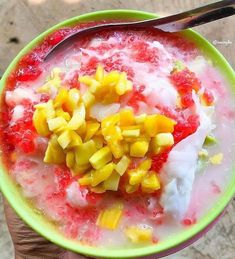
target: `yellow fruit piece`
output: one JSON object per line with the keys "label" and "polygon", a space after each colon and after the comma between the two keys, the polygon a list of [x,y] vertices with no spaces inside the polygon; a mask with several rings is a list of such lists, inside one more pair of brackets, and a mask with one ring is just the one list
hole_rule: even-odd
{"label": "yellow fruit piece", "polygon": [[141,136],[140,135],[140,129],[134,129],[132,130],[123,130],[122,132],[122,136],[124,137],[133,138]]}
{"label": "yellow fruit piece", "polygon": [[68,130],[66,130],[62,132],[59,136],[57,140],[61,147],[64,149],[68,146],[71,141],[71,134],[69,133],[72,133]]}
{"label": "yellow fruit piece", "polygon": [[81,137],[85,135],[86,131],[86,122],[84,119],[84,121],[81,125],[76,131],[76,133],[78,133]]}
{"label": "yellow fruit piece", "polygon": [[122,95],[131,90],[132,90],[132,82],[128,80],[127,81],[127,76],[125,72],[122,72],[120,75],[119,80],[116,85],[115,88],[116,92],[118,95]]}
{"label": "yellow fruit piece", "polygon": [[149,171],[149,172],[143,179],[141,183],[141,187],[143,192],[153,192],[159,189],[160,189],[160,182],[158,177],[154,171]]}
{"label": "yellow fruit piece", "polygon": [[122,176],[128,168],[131,161],[128,157],[124,155],[115,166],[116,173],[117,171],[118,173],[118,174]]}
{"label": "yellow fruit piece", "polygon": [[147,159],[143,161],[138,165],[138,169],[139,169],[147,171],[151,168],[152,162],[152,160],[151,159]]}
{"label": "yellow fruit piece", "polygon": [[63,71],[59,68],[54,68],[51,73],[50,78],[47,83],[46,83],[41,87],[38,89],[36,90],[41,93],[45,92],[46,93],[50,93],[55,89],[57,89],[61,87],[61,84],[60,73]]}
{"label": "yellow fruit piece", "polygon": [[108,229],[113,230],[117,228],[121,218],[123,209],[123,205],[121,204],[117,204],[113,206],[113,207],[102,210],[99,215],[96,223],[99,227]]}
{"label": "yellow fruit piece", "polygon": [[67,148],[71,148],[76,147],[82,144],[82,140],[80,136],[74,131],[70,131],[70,136],[71,140],[68,146],[67,147]]}
{"label": "yellow fruit piece", "polygon": [[96,122],[87,122],[86,127],[86,133],[84,139],[85,142],[91,139],[99,129],[100,125],[100,123]]}
{"label": "yellow fruit piece", "polygon": [[103,80],[104,74],[104,70],[102,66],[100,65],[99,64],[96,70],[95,79],[100,82]]}
{"label": "yellow fruit piece", "polygon": [[146,174],[147,172],[143,170],[135,169],[133,170],[128,171],[129,179],[129,184],[132,185],[139,185],[142,181],[142,180]]}
{"label": "yellow fruit piece", "polygon": [[89,160],[89,161],[94,169],[99,169],[105,165],[112,160],[112,154],[109,147],[107,146],[104,147],[95,152]]}
{"label": "yellow fruit piece", "polygon": [[165,133],[163,132],[172,133],[174,130],[174,126],[176,125],[176,121],[173,120],[169,118],[164,115],[157,114],[156,116],[157,120],[157,124],[158,132],[156,133]]}
{"label": "yellow fruit piece", "polygon": [[158,154],[162,153],[165,149],[167,147],[161,146],[160,145],[159,147],[158,142],[156,137],[154,137],[151,139],[150,146],[150,151],[154,154]]}
{"label": "yellow fruit piece", "polygon": [[89,162],[90,157],[96,152],[96,148],[95,144],[93,140],[89,140],[89,141],[82,144],[75,148],[75,157],[77,165],[81,166],[82,165],[87,165]]}
{"label": "yellow fruit piece", "polygon": [[148,150],[149,144],[147,141],[143,140],[140,140],[130,144],[130,155],[133,157],[144,157]]}
{"label": "yellow fruit piece", "polygon": [[103,185],[104,184],[100,184],[100,185],[94,187],[90,187],[91,191],[95,193],[104,193],[106,191]]}
{"label": "yellow fruit piece", "polygon": [[144,129],[147,134],[151,137],[154,137],[158,132],[158,124],[157,115],[148,115],[145,120],[144,123]]}
{"label": "yellow fruit piece", "polygon": [[147,116],[144,112],[143,114],[136,116],[135,117],[135,123],[138,124],[143,124]]}
{"label": "yellow fruit piece", "polygon": [[75,156],[73,151],[69,151],[66,155],[66,163],[67,167],[72,168],[73,168],[73,167],[75,163]]}
{"label": "yellow fruit piece", "polygon": [[131,226],[127,228],[126,228],[125,232],[124,230],[126,236],[134,243],[150,242],[152,241],[153,231],[151,227],[147,228],[142,226]]}
{"label": "yellow fruit piece", "polygon": [[161,133],[157,134],[154,138],[156,139],[156,144],[161,147],[162,146],[169,147],[167,146],[172,146],[174,143],[174,138],[172,134],[170,133]]}
{"label": "yellow fruit piece", "polygon": [[127,194],[133,193],[137,191],[139,187],[139,185],[134,185],[126,184],[125,188],[126,192],[127,193],[129,193]]}
{"label": "yellow fruit piece", "polygon": [[55,112],[53,104],[53,102],[54,101],[50,100],[46,103],[41,103],[34,106],[37,109],[41,111],[43,110],[45,113],[45,115],[47,119],[51,119],[55,117]]}
{"label": "yellow fruit piece", "polygon": [[54,118],[47,121],[49,129],[51,130],[49,131],[55,131],[62,128],[62,127],[66,127],[67,126],[67,122],[64,118],[59,116],[59,117]]}
{"label": "yellow fruit piece", "polygon": [[102,85],[105,87],[109,86],[113,86],[116,85],[119,80],[120,76],[120,72],[119,74],[117,71],[113,71],[109,73],[103,77]]}
{"label": "yellow fruit piece", "polygon": [[120,179],[120,175],[114,171],[108,179],[104,181],[104,189],[106,190],[117,191],[118,189]]}
{"label": "yellow fruit piece", "polygon": [[71,118],[70,114],[67,112],[66,112],[61,108],[57,108],[55,112],[57,118],[58,117],[62,117],[67,121],[69,121]]}
{"label": "yellow fruit piece", "polygon": [[59,107],[61,106],[67,101],[68,97],[68,90],[64,88],[61,88],[58,93],[54,100],[54,107]]}
{"label": "yellow fruit piece", "polygon": [[124,154],[124,149],[120,142],[118,141],[112,141],[108,142],[108,145],[113,155],[116,159],[121,158]]}
{"label": "yellow fruit piece", "polygon": [[98,170],[93,171],[91,175],[92,179],[92,183],[91,184],[93,187],[96,186],[102,182],[108,179],[112,173],[114,169],[114,163],[110,162],[112,163],[107,164],[102,168]]}
{"label": "yellow fruit piece", "polygon": [[44,136],[45,137],[49,135],[50,133],[48,126],[47,121],[46,115],[44,110],[38,109],[36,109],[33,115],[33,124],[37,132],[40,136]]}
{"label": "yellow fruit piece", "polygon": [[79,82],[84,84],[88,86],[89,86],[93,83],[94,79],[90,76],[80,76],[79,78]]}
{"label": "yellow fruit piece", "polygon": [[104,144],[104,140],[102,136],[95,136],[91,139],[95,142],[95,145],[97,149],[98,150],[102,148]]}
{"label": "yellow fruit piece", "polygon": [[63,150],[57,141],[57,137],[56,136],[52,136],[48,144],[47,149],[45,153],[44,160],[42,160],[46,163],[55,164],[60,164],[65,162],[66,158]]}
{"label": "yellow fruit piece", "polygon": [[82,186],[86,185],[90,185],[91,183],[91,173],[90,172],[88,173],[83,176],[83,177],[78,180],[79,184]]}
{"label": "yellow fruit piece", "polygon": [[96,94],[100,94],[99,93],[102,88],[101,83],[93,79],[93,80],[90,86],[89,87],[89,92],[90,92],[96,96],[98,95]]}
{"label": "yellow fruit piece", "polygon": [[132,109],[123,109],[125,110],[121,110],[120,113],[120,126],[130,126],[134,124],[135,123],[135,119],[134,114]]}
{"label": "yellow fruit piece", "polygon": [[123,139],[122,133],[120,127],[118,126],[109,126],[111,127],[104,128],[102,129],[102,133],[106,141],[119,141]]}
{"label": "yellow fruit piece", "polygon": [[219,154],[216,154],[211,157],[210,158],[209,160],[212,164],[217,165],[221,164],[223,159],[223,154],[221,153],[217,153]]}
{"label": "yellow fruit piece", "polygon": [[83,103],[80,103],[74,110],[73,115],[71,119],[68,123],[68,128],[72,130],[76,130],[85,122],[85,118],[86,112],[85,107]]}
{"label": "yellow fruit piece", "polygon": [[86,91],[82,96],[82,100],[86,108],[90,108],[95,102],[95,96],[91,93],[89,92],[91,91]]}
{"label": "yellow fruit piece", "polygon": [[74,110],[77,106],[80,99],[80,91],[78,89],[74,88],[70,90],[69,90],[67,99],[65,103],[66,110],[70,111],[70,112]]}
{"label": "yellow fruit piece", "polygon": [[[75,163],[72,169],[72,176],[76,176],[84,173],[88,171],[87,170],[91,169],[90,168],[90,164],[79,165],[75,162]],[[75,160],[76,162],[76,153],[75,155]]]}
{"label": "yellow fruit piece", "polygon": [[120,114],[118,113],[111,115],[103,119],[101,123],[101,128],[103,129],[107,128],[111,126],[115,126],[120,120]]}

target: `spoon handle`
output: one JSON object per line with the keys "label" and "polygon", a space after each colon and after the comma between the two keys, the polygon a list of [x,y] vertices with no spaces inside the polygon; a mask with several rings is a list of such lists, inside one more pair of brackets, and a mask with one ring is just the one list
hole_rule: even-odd
{"label": "spoon handle", "polygon": [[49,58],[54,51],[65,45],[69,43],[69,41],[78,36],[84,35],[93,32],[97,32],[104,29],[121,28],[123,27],[128,28],[144,28],[153,27],[169,32],[176,32],[203,24],[226,17],[230,16],[235,14],[235,0],[224,0],[217,2],[197,8],[184,12],[160,18],[156,18],[142,21],[126,22],[114,22],[106,24],[101,24],[86,28],[80,30],[70,35],[54,46],[49,51],[44,58],[44,61]]}
{"label": "spoon handle", "polygon": [[235,14],[235,0],[225,0],[217,2],[207,5],[181,13],[174,15],[162,18],[159,24],[157,20],[154,22],[153,20],[151,25],[165,31],[174,32],[190,28],[223,18],[230,16]]}

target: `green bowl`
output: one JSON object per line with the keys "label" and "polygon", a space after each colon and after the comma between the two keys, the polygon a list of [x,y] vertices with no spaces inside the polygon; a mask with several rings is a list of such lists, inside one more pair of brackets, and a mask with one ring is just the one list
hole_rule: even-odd
{"label": "green bowl", "polygon": [[[37,213],[23,196],[19,189],[9,175],[7,168],[1,162],[0,169],[0,186],[4,195],[20,217],[37,232],[52,242],[66,249],[85,255],[102,258],[135,258],[155,254],[154,258],[165,255],[180,249],[186,246],[195,239],[195,237],[204,232],[219,216],[232,198],[235,191],[235,170],[233,170],[233,176],[224,193],[215,205],[198,223],[179,234],[170,237],[161,243],[154,245],[144,247],[136,248],[111,249],[99,248],[82,245],[74,240],[67,238],[60,233],[52,223],[47,220],[44,216]],[[117,19],[121,20],[134,19],[148,19],[157,17],[157,15],[140,11],[126,10],[109,10],[107,11],[100,11],[79,16],[65,21],[51,28],[37,37],[26,46],[16,57],[9,66],[2,78],[0,84],[0,92],[3,91],[7,77],[15,67],[20,58],[27,53],[41,41],[43,40],[45,36],[58,29],[65,26],[69,26],[81,22],[108,19]],[[198,47],[206,57],[210,58],[215,65],[224,77],[227,82],[231,87],[235,85],[235,73],[223,56],[219,53],[217,49],[213,46],[205,39],[197,33],[191,30],[187,30],[181,33],[185,37],[195,42]]]}

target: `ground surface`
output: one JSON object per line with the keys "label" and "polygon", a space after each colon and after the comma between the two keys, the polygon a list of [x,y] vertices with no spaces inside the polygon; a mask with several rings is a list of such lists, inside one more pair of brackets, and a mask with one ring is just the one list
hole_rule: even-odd
{"label": "ground surface", "polygon": [[[133,9],[142,10],[159,13],[173,13],[188,9],[202,4],[215,2],[211,0],[105,0],[9,0],[0,0],[0,75],[2,74],[11,60],[23,46],[41,32],[53,25],[67,18],[88,12],[97,10],[114,9]],[[180,252],[174,255],[168,257],[168,259],[230,259],[235,258],[235,200],[229,206],[224,216],[220,222],[202,238],[194,244]],[[235,65],[234,47],[235,41],[235,35],[234,31],[235,17],[232,17],[210,24],[198,27],[197,30],[217,47],[229,61],[234,68]],[[13,259],[13,251],[11,242],[3,214],[2,201],[0,196],[0,259]]]}

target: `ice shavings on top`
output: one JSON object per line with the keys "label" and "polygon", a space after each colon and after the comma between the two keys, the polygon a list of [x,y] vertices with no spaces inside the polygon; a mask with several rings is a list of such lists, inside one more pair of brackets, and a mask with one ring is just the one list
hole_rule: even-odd
{"label": "ice shavings on top", "polygon": [[160,201],[161,206],[163,207],[165,212],[170,214],[177,219],[182,219],[189,205],[195,174],[197,167],[198,153],[201,149],[203,145],[205,138],[212,129],[213,127],[210,116],[211,114],[211,108],[209,112],[201,106],[200,106],[198,98],[194,94],[194,98],[196,106],[196,112],[199,116],[200,120],[200,125],[195,133],[187,137],[180,142],[172,149],[170,153],[167,161],[163,168],[161,173],[161,177],[165,187],[162,194]]}

